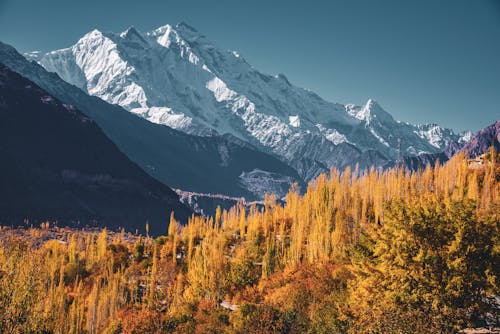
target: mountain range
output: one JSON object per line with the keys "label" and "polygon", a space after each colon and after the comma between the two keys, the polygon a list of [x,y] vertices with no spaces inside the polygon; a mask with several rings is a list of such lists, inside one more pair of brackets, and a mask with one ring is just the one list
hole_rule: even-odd
{"label": "mountain range", "polygon": [[494,147],[498,153],[500,150],[500,119],[494,123],[488,126],[481,130],[476,134],[463,146],[462,150],[467,153],[469,157],[475,157],[484,153],[488,151],[490,147]]}
{"label": "mountain range", "polygon": [[471,133],[459,134],[435,124],[414,125],[396,120],[372,98],[361,106],[328,102],[313,92],[295,86],[282,74],[272,76],[260,72],[248,63],[238,52],[221,50],[203,34],[187,24],[181,23],[174,26],[166,25],[144,33],[132,27],[121,33],[104,32],[93,30],[82,37],[71,47],[46,53],[30,53],[25,56],[36,61],[49,71],[57,73],[61,78],[88,93],[112,104],[118,105],[148,121],[173,128],[192,135],[207,137],[230,135],[251,145],[260,151],[271,154],[296,170],[302,179],[306,182],[333,166],[340,169],[357,164],[362,168],[392,166],[400,153],[405,156],[441,153],[449,143],[465,143]]}
{"label": "mountain range", "polygon": [[103,131],[131,160],[135,162],[151,175],[163,183],[175,188],[203,193],[219,193],[237,197],[244,196],[250,199],[261,199],[265,191],[284,195],[292,183],[304,184],[295,170],[273,156],[262,152],[231,135],[205,137],[192,135],[161,125],[152,123],[125,110],[120,106],[107,103],[99,98],[90,96],[80,89],[64,81],[56,74],[48,72],[38,64],[27,60],[12,47],[0,42],[0,61],[14,71],[31,80],[64,103],[72,104],[97,123]]}

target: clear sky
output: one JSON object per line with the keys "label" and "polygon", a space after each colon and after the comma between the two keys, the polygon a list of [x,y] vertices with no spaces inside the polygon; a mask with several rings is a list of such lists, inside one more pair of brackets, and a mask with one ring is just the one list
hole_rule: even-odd
{"label": "clear sky", "polygon": [[22,52],[34,50],[48,51],[69,46],[91,29],[120,32],[132,25],[144,32],[168,23],[173,24],[184,21],[193,26],[222,48],[239,51],[252,65],[263,72],[271,74],[284,73],[292,83],[316,92],[325,99],[335,102],[363,104],[368,98],[374,98],[397,119],[416,123],[433,122],[459,130],[468,129],[477,130],[500,118],[500,0],[376,0],[327,1],[261,0],[244,1],[214,0],[185,1],[177,0],[87,0],[83,1],[61,0],[0,0],[0,40],[12,45]]}

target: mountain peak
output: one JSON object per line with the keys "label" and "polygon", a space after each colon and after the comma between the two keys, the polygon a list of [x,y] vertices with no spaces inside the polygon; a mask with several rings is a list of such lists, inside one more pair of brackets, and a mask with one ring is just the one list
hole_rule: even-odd
{"label": "mountain peak", "polygon": [[277,78],[283,81],[289,86],[291,86],[291,84],[288,79],[284,74],[280,73],[276,75],[276,79]]}
{"label": "mountain peak", "polygon": [[90,41],[99,40],[103,38],[104,37],[104,33],[97,29],[93,29],[93,30],[87,33],[78,40],[77,44],[87,43],[86,42],[86,41]]}
{"label": "mountain peak", "polygon": [[96,37],[103,36],[103,34],[100,30],[96,29],[93,29],[93,30],[83,36],[83,38],[88,37]]}
{"label": "mountain peak", "polygon": [[462,149],[462,151],[466,152],[471,157],[475,157],[487,152],[492,146],[498,151],[500,148],[500,119],[492,124],[484,128],[477,133],[466,143]]}
{"label": "mountain peak", "polygon": [[177,29],[190,30],[192,32],[200,33],[199,32],[199,31],[195,29],[195,28],[183,21],[180,21],[176,26]]}
{"label": "mountain peak", "polygon": [[33,61],[38,62],[44,54],[39,51],[33,51],[29,52],[23,53],[23,56],[30,61]]}
{"label": "mountain peak", "polygon": [[133,25],[131,26],[121,33],[120,34],[121,37],[125,37],[129,36],[138,35],[139,33]]}
{"label": "mountain peak", "polygon": [[365,121],[369,124],[369,123],[372,118],[372,116],[373,110],[377,109],[381,109],[380,105],[374,100],[370,98],[365,104],[364,106],[357,106],[353,104],[346,104],[345,107],[346,111],[352,116],[358,119],[358,120]]}
{"label": "mountain peak", "polygon": [[172,30],[172,26],[170,24],[166,24],[164,25],[159,27],[153,30],[154,31],[150,34],[158,35],[161,35],[166,33],[168,31]]}
{"label": "mountain peak", "polygon": [[376,120],[378,124],[383,124],[386,126],[391,126],[397,123],[389,113],[384,110],[376,100],[369,98],[366,103],[362,106],[358,106],[353,104],[349,104],[345,105],[345,109],[347,113],[356,119],[360,121],[365,122],[367,126],[371,126],[369,124]]}
{"label": "mountain peak", "polygon": [[391,115],[384,110],[376,100],[369,98],[365,105],[362,109],[358,114],[359,115],[358,119],[362,119],[369,123],[375,118],[377,118],[379,122],[390,122],[394,121]]}
{"label": "mountain peak", "polygon": [[206,48],[216,48],[215,46],[204,34],[188,24],[184,22],[179,22],[175,27],[175,29],[182,38],[189,43],[193,43],[198,45],[202,45]]}
{"label": "mountain peak", "polygon": [[380,106],[377,101],[371,98],[369,98],[366,103],[365,106],[368,107],[372,108],[372,107],[376,106],[380,107]]}
{"label": "mountain peak", "polygon": [[134,26],[130,26],[129,28],[121,33],[120,32],[120,37],[127,40],[134,41],[138,41],[144,43],[146,43],[146,41],[142,35]]}
{"label": "mountain peak", "polygon": [[173,28],[171,25],[167,24],[165,25],[157,28],[151,32],[147,33],[147,35],[156,38],[157,43],[167,48],[169,48],[172,42],[171,39],[172,32],[175,36],[175,39],[178,40],[179,38],[177,33]]}
{"label": "mountain peak", "polygon": [[366,109],[370,111],[370,113],[375,114],[373,113],[377,114],[382,113],[380,112],[386,113],[386,112],[379,103],[375,100],[371,98],[369,98],[364,106],[363,110],[364,109]]}

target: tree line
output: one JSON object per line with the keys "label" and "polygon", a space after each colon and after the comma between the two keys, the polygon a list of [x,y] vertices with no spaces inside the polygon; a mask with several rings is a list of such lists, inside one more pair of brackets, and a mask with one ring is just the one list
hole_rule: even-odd
{"label": "tree line", "polygon": [[[213,217],[192,216],[184,226],[171,215],[167,235],[155,239],[148,237],[126,238],[124,233],[71,231],[62,238],[46,240],[47,228],[29,230],[28,238],[5,232],[0,247],[0,332],[11,333],[361,333],[455,333],[461,328],[486,325],[500,322],[498,299],[500,258],[499,230],[500,218],[500,170],[497,153],[491,150],[482,168],[469,168],[465,154],[460,154],[445,164],[413,172],[401,168],[363,171],[347,169],[342,172],[333,170],[310,183],[303,196],[295,185],[289,191],[283,204],[272,195],[266,195],[263,207],[237,205],[229,210],[218,209]],[[32,241],[43,238],[41,245]]]}

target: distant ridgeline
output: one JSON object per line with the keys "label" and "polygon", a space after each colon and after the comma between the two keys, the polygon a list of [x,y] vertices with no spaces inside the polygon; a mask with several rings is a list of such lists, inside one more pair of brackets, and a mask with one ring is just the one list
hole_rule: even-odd
{"label": "distant ridgeline", "polygon": [[[461,144],[455,143],[451,143],[445,147],[444,151],[440,153],[426,154],[421,154],[417,156],[405,156],[403,160],[403,165],[408,168],[414,170],[420,168],[424,168],[428,164],[432,166],[437,162],[446,162],[458,152],[464,152],[471,160],[468,162],[472,165],[480,164],[483,160],[483,155],[487,153],[489,149],[493,147],[496,151],[500,151],[500,120],[497,121],[481,130],[474,135],[465,143]],[[472,162],[476,159],[476,163]]]}

